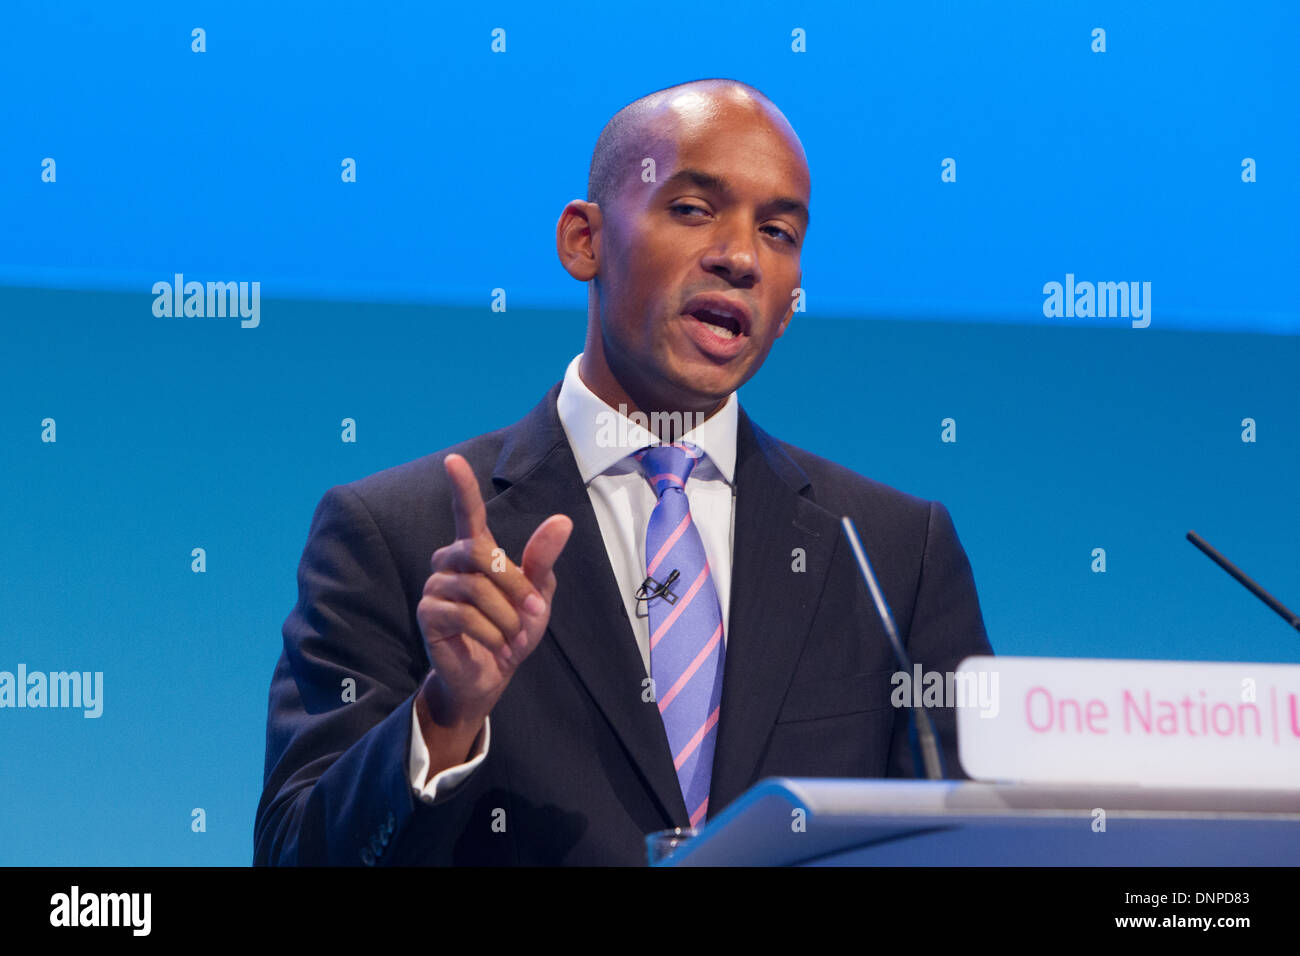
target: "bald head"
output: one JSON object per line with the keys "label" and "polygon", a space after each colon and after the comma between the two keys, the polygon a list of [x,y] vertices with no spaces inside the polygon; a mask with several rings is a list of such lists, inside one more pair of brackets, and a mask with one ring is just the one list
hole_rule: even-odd
{"label": "bald head", "polygon": [[[691,81],[651,93],[622,108],[604,128],[593,153],[587,200],[570,200],[556,225],[557,254],[571,276],[588,284],[588,326],[579,374],[588,387],[609,407],[648,411],[695,411],[709,416],[723,407],[728,396],[754,375],[792,319],[802,295],[801,253],[809,219],[811,184],[805,151],[786,118],[760,91],[731,79]],[[653,177],[644,175],[646,158],[653,161]]]}
{"label": "bald head", "polygon": [[611,118],[602,131],[594,148],[589,173],[587,199],[608,212],[628,182],[641,182],[642,162],[646,157],[671,154],[683,126],[706,124],[723,109],[742,110],[752,112],[755,122],[765,122],[779,130],[806,165],[802,146],[785,116],[765,94],[750,85],[731,79],[712,78],[691,81],[652,92],[626,105]]}

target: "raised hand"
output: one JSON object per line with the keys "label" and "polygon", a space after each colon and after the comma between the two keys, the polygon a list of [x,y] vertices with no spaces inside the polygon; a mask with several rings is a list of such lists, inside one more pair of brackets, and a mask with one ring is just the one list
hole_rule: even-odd
{"label": "raised hand", "polygon": [[457,540],[435,552],[416,615],[433,665],[415,703],[431,758],[430,775],[464,761],[485,719],[517,670],[545,634],[556,585],[553,567],[573,528],[567,515],[552,515],[538,526],[525,547],[519,567],[500,551],[486,523],[486,510],[473,472],[463,457],[452,453],[443,460],[451,485]]}

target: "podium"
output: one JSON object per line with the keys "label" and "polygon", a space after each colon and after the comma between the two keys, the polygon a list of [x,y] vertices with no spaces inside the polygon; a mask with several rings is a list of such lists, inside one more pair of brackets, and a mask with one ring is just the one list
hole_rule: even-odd
{"label": "podium", "polygon": [[899,780],[770,778],[755,785],[660,866],[839,865],[1008,866],[1300,866],[1300,792],[1288,790],[1226,790]]}

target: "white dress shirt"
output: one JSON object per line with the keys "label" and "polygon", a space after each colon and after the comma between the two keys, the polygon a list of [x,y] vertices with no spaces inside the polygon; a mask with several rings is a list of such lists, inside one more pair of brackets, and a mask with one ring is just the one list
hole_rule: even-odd
{"label": "white dress shirt", "polygon": [[[605,403],[590,390],[579,375],[580,354],[569,363],[557,399],[557,412],[591,501],[647,676],[650,672],[649,617],[638,615],[635,592],[646,577],[645,535],[658,496],[631,453],[659,441],[652,432]],[[727,639],[734,526],[734,475],[739,401],[733,392],[719,411],[679,437],[700,447],[704,453],[687,480],[686,490],[693,521],[701,536],[721,608],[724,647]],[[441,771],[424,785],[430,758],[413,707],[409,772],[411,784],[418,797],[427,804],[444,797],[482,762],[490,744],[490,717],[467,762]]]}

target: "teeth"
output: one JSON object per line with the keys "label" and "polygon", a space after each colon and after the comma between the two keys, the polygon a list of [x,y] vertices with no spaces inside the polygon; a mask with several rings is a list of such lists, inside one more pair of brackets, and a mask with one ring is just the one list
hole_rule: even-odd
{"label": "teeth", "polygon": [[706,309],[694,313],[696,319],[704,324],[715,334],[724,339],[735,339],[740,332],[731,329],[728,323],[736,320],[731,315],[713,310]]}

